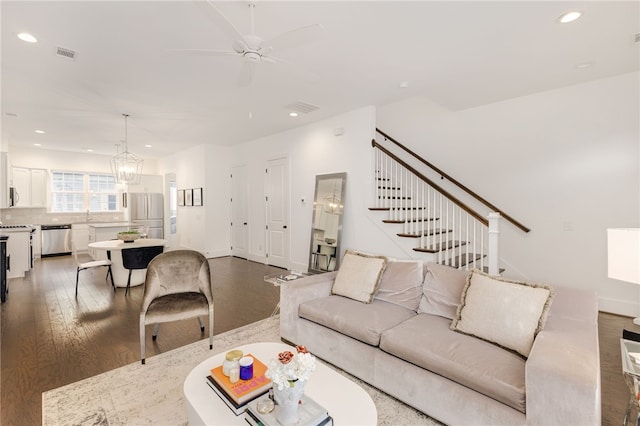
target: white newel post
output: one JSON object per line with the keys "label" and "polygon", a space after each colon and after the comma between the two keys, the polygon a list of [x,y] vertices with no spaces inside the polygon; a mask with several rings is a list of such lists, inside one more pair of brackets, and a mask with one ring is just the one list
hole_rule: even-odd
{"label": "white newel post", "polygon": [[489,227],[488,236],[488,271],[490,275],[499,275],[499,238],[500,234],[499,225],[501,217],[499,213],[491,212],[488,216]]}

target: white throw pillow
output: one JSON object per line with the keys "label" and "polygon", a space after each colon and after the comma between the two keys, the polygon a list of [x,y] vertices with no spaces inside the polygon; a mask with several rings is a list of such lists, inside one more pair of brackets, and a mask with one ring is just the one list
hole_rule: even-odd
{"label": "white throw pillow", "polygon": [[451,329],[455,331],[474,336],[502,347],[516,352],[526,358],[529,354],[536,335],[543,329],[553,295],[552,289],[548,286],[507,280],[485,274],[478,270],[473,270],[469,276],[462,294],[461,302],[456,317],[452,322]]}
{"label": "white throw pillow", "polygon": [[459,270],[450,266],[442,265],[432,262],[426,262],[426,273],[424,279],[423,294],[419,304],[418,313],[426,313],[441,316],[450,319],[455,319],[460,302],[462,292],[467,282],[468,272],[463,270]]}
{"label": "white throw pillow", "polygon": [[402,306],[408,309],[416,311],[423,293],[423,280],[424,266],[422,260],[393,260],[389,259],[387,263],[380,282],[378,290],[374,297],[375,299]]}
{"label": "white throw pillow", "polygon": [[384,256],[373,255],[347,250],[336,275],[332,290],[332,294],[343,296],[366,303],[371,303],[378,288],[379,283],[388,259]]}

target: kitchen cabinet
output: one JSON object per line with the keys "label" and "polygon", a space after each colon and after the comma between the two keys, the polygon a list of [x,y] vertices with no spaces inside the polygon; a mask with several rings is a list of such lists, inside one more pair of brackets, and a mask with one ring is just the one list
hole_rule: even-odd
{"label": "kitchen cabinet", "polygon": [[18,195],[14,203],[14,207],[46,207],[46,181],[47,171],[43,169],[33,169],[18,167],[11,167],[11,186],[14,187]]}
{"label": "kitchen cabinet", "polygon": [[76,251],[81,252],[88,252],[89,234],[89,226],[86,224],[72,224],[72,235],[73,245]]}
{"label": "kitchen cabinet", "polygon": [[[88,244],[95,242],[116,239],[118,232],[128,231],[130,229],[128,223],[102,223],[98,224],[88,224]],[[102,250],[97,250],[88,246],[88,253],[93,260],[101,260],[106,259],[106,251]]]}
{"label": "kitchen cabinet", "polygon": [[26,272],[30,271],[31,260],[30,231],[15,231],[11,232],[8,232],[9,238],[7,241],[7,254],[9,258],[9,269],[7,272],[7,278],[24,277]]}
{"label": "kitchen cabinet", "polygon": [[9,181],[10,183],[9,174],[9,167],[8,152],[0,152],[0,208],[9,208]]}
{"label": "kitchen cabinet", "polygon": [[128,185],[127,192],[134,193],[164,193],[163,181],[163,177],[160,175],[142,175],[141,178],[140,183],[135,185]]}

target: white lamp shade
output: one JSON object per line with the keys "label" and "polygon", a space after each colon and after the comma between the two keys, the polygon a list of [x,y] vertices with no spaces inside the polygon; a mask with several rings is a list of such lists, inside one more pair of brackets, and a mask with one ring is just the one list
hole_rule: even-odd
{"label": "white lamp shade", "polygon": [[640,284],[640,229],[632,228],[621,228],[617,229],[608,229],[608,277],[611,278],[633,283]]}

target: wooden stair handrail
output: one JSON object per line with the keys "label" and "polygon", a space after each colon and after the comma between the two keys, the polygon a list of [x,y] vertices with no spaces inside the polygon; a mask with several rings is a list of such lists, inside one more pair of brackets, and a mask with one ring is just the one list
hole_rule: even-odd
{"label": "wooden stair handrail", "polygon": [[[433,170],[441,176],[457,186],[493,211],[499,213],[505,219],[521,230],[526,233],[530,232],[530,229],[525,226],[488,201],[483,198],[467,187],[450,176],[434,165],[425,160],[414,152],[378,128],[376,128],[376,132],[382,135],[386,139],[395,144],[421,162]],[[374,140],[371,142],[375,142],[375,138]]]}
{"label": "wooden stair handrail", "polygon": [[427,177],[405,162],[387,149],[376,142],[375,139],[372,139],[372,146],[378,149],[400,164],[419,178],[427,183],[459,207],[484,225],[488,227],[489,224],[487,219],[483,217],[454,196]]}

